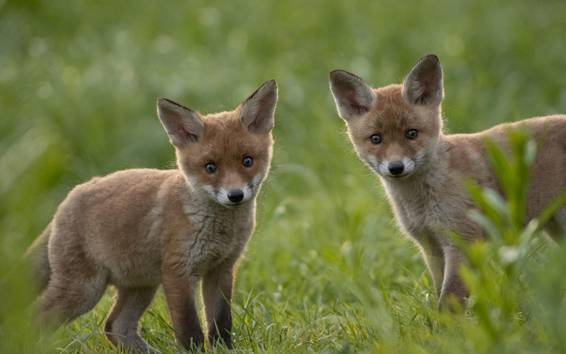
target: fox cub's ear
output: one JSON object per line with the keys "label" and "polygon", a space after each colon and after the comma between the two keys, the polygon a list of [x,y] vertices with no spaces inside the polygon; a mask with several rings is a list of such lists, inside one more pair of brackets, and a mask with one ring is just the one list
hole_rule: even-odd
{"label": "fox cub's ear", "polygon": [[198,141],[202,135],[204,128],[204,124],[198,113],[177,103],[165,98],[159,98],[157,102],[157,110],[159,118],[173,145],[177,147],[181,147],[189,143]]}
{"label": "fox cub's ear", "polygon": [[278,88],[275,80],[271,80],[264,83],[241,104],[240,113],[240,118],[243,125],[252,133],[267,133],[274,127],[274,113],[276,106],[278,95]]}
{"label": "fox cub's ear", "polygon": [[440,104],[443,98],[443,75],[441,66],[437,55],[427,55],[418,61],[406,77],[403,83],[403,96],[409,104],[418,105],[436,105]]}
{"label": "fox cub's ear", "polygon": [[335,70],[330,73],[330,88],[340,117],[346,120],[362,115],[370,110],[376,98],[372,89],[358,76],[342,70]]}

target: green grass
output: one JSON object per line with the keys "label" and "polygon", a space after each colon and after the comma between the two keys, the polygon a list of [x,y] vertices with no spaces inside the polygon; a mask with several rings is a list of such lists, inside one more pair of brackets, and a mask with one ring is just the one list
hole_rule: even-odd
{"label": "green grass", "polygon": [[[566,4],[562,1],[321,1],[199,1],[168,3],[145,0],[113,2],[25,1],[0,1],[0,329],[0,352],[112,352],[101,328],[111,302],[111,289],[95,310],[51,336],[38,337],[29,324],[29,287],[20,261],[22,253],[51,218],[57,206],[72,186],[93,176],[131,167],[171,167],[174,153],[155,115],[155,97],[167,96],[205,113],[231,109],[260,83],[273,77],[279,81],[280,95],[274,134],[276,142],[272,172],[259,198],[258,228],[240,265],[234,303],[235,352],[524,353],[566,352],[566,322],[564,252],[535,243],[536,257],[530,257],[520,275],[508,277],[498,264],[474,268],[471,272],[498,289],[479,294],[479,304],[489,304],[485,319],[477,308],[460,317],[437,313],[432,285],[416,247],[397,230],[386,199],[375,177],[356,159],[328,91],[328,72],[338,67],[357,73],[376,86],[400,81],[414,62],[425,53],[438,53],[445,71],[445,125],[450,132],[467,132],[486,128],[499,122],[566,111],[566,46],[564,39]],[[160,293],[142,320],[142,332],[150,343],[165,352],[177,352],[163,297]],[[473,251],[489,260],[490,250]]]}

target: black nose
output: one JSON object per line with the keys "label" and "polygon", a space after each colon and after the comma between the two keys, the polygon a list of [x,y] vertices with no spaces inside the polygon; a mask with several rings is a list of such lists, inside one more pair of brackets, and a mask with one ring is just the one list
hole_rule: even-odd
{"label": "black nose", "polygon": [[240,189],[233,189],[235,190],[230,190],[228,193],[228,199],[232,202],[237,203],[243,200],[244,194],[242,190]]}
{"label": "black nose", "polygon": [[403,173],[404,169],[404,165],[402,161],[393,161],[388,164],[388,168],[389,172],[393,175],[399,175]]}

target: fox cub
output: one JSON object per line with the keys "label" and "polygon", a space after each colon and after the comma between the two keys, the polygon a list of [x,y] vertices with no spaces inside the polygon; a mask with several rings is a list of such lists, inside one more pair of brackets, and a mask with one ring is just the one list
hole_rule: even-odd
{"label": "fox cub", "polygon": [[[464,258],[462,253],[447,236],[447,232],[455,232],[468,241],[483,239],[481,228],[467,216],[474,206],[463,185],[464,179],[471,178],[482,186],[501,191],[486,157],[483,140],[490,139],[504,148],[508,129],[522,129],[539,143],[539,151],[532,169],[528,194],[527,219],[532,219],[557,196],[566,189],[566,115],[557,115],[533,118],[496,126],[481,133],[445,135],[442,130],[441,103],[443,96],[443,74],[438,58],[434,55],[428,55],[419,60],[400,85],[392,85],[373,89],[357,76],[341,70],[330,72],[330,86],[339,115],[345,120],[350,138],[361,160],[380,177],[401,229],[412,237],[421,250],[437,290],[440,306],[446,305],[448,298],[453,297],[463,303],[469,294],[458,273],[459,267]],[[544,228],[552,236],[557,238],[566,234],[566,208],[561,208]]]}
{"label": "fox cub", "polygon": [[277,98],[277,84],[273,80],[265,83],[233,111],[204,116],[168,99],[159,99],[157,103],[158,116],[176,152],[178,169],[169,170],[139,169],[120,171],[104,177],[97,177],[74,188],[58,208],[54,218],[28,251],[39,279],[42,292],[38,300],[38,320],[58,324],[72,320],[95,306],[110,283],[117,288],[117,298],[105,324],[106,335],[114,345],[130,350],[146,352],[152,350],[138,333],[138,321],[151,302],[158,286],[162,283],[178,343],[187,348],[203,346],[204,340],[195,305],[195,291],[201,278],[209,342],[213,344],[219,340],[231,348],[231,301],[235,265],[255,227],[255,198],[269,170],[272,155],[274,116]]}

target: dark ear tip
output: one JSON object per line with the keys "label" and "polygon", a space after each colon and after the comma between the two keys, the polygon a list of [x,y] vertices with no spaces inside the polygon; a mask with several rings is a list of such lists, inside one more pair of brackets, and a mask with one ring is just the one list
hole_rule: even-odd
{"label": "dark ear tip", "polygon": [[422,59],[421,57],[421,61],[428,61],[437,64],[439,64],[439,57],[435,54],[427,54],[429,55],[425,55]]}
{"label": "dark ear tip", "polygon": [[159,97],[156,102],[157,108],[160,110],[164,109],[166,107],[170,106],[169,100],[165,98],[161,97]]}
{"label": "dark ear tip", "polygon": [[278,87],[277,83],[275,79],[271,79],[263,83],[260,87],[264,87],[266,88],[273,89],[277,90],[278,88]]}
{"label": "dark ear tip", "polygon": [[344,70],[339,69],[335,69],[335,70],[330,71],[329,76],[331,80],[333,80],[344,76],[351,75],[351,74]]}
{"label": "dark ear tip", "polygon": [[169,99],[163,97],[159,97],[158,99],[157,97],[157,105],[160,106],[168,106],[172,104],[174,104],[174,102]]}
{"label": "dark ear tip", "polygon": [[157,99],[157,106],[159,109],[171,111],[176,111],[180,109],[192,112],[194,112],[193,110],[187,107],[167,98],[165,98],[161,97]]}
{"label": "dark ear tip", "polygon": [[332,70],[329,74],[329,78],[331,82],[337,82],[335,83],[342,82],[363,81],[360,77],[354,74],[344,70],[338,69],[334,70]]}

